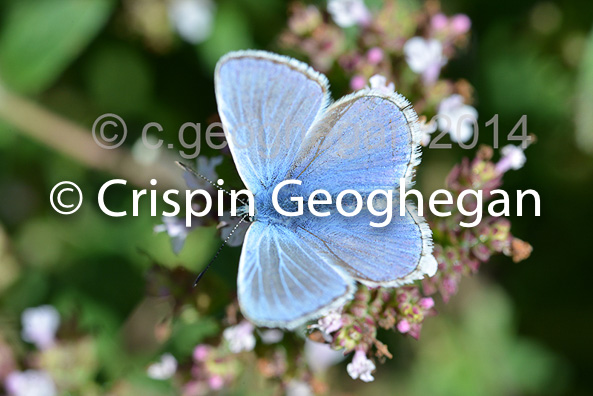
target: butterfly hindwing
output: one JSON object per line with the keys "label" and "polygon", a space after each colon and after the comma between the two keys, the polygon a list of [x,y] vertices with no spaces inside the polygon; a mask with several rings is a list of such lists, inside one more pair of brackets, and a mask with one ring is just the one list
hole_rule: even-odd
{"label": "butterfly hindwing", "polygon": [[308,216],[302,218],[302,227],[315,236],[334,257],[333,264],[343,269],[357,281],[372,287],[381,286],[391,287],[398,286],[423,278],[425,274],[433,276],[437,268],[437,264],[432,254],[432,243],[430,229],[423,219],[417,216],[415,207],[408,203],[405,216],[399,216],[399,208],[394,208],[393,219],[383,227],[371,227],[370,222],[381,223],[386,216],[376,216],[364,208],[357,216],[345,217],[335,212],[331,217],[320,218]]}
{"label": "butterfly hindwing", "polygon": [[353,281],[339,269],[327,263],[326,258],[320,253],[319,244],[310,234],[301,229],[291,230],[281,225],[256,222],[250,226],[246,235],[240,260],[238,282],[238,295],[243,314],[255,323],[263,326],[292,328],[315,316],[321,315],[325,311],[340,306],[351,297],[353,289]]}

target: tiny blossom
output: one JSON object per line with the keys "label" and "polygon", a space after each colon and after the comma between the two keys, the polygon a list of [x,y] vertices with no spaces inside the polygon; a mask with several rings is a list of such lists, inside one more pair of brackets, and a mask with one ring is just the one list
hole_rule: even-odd
{"label": "tiny blossom", "polygon": [[381,75],[377,74],[372,76],[369,80],[370,86],[371,89],[376,90],[382,93],[387,95],[395,93],[395,86],[393,82],[387,83],[387,78]]}
{"label": "tiny blossom", "polygon": [[208,378],[208,384],[211,390],[219,390],[223,388],[224,384],[224,379],[219,375],[214,375]]}
{"label": "tiny blossom", "polygon": [[478,115],[477,111],[474,107],[464,104],[464,100],[462,96],[458,94],[454,94],[441,101],[438,110],[438,125],[440,130],[449,132],[452,141],[457,142],[457,141],[466,142],[472,137],[474,121],[477,120]]}
{"label": "tiny blossom", "polygon": [[404,320],[399,321],[397,325],[397,328],[400,333],[404,334],[410,331],[411,327],[409,322],[408,321],[404,319]]}
{"label": "tiny blossom", "polygon": [[421,37],[413,37],[406,42],[403,48],[407,63],[414,73],[422,74],[423,79],[426,84],[433,84],[438,78],[441,68],[448,62],[443,53],[443,47],[440,41],[433,39],[425,39]]}
{"label": "tiny blossom", "polygon": [[359,75],[355,75],[350,81],[350,88],[355,91],[359,90],[365,87],[366,83],[366,81],[364,77]]}
{"label": "tiny blossom", "polygon": [[23,311],[21,318],[22,326],[21,337],[26,341],[35,344],[38,349],[47,349],[55,344],[55,337],[60,324],[60,316],[57,310],[52,305],[44,305],[34,308],[29,308]]}
{"label": "tiny blossom", "polygon": [[342,352],[332,349],[329,344],[316,342],[306,339],[305,342],[305,358],[310,368],[315,372],[324,372],[330,367],[342,361],[345,357]]}
{"label": "tiny blossom", "polygon": [[502,157],[500,161],[496,164],[496,168],[497,172],[502,174],[511,169],[517,170],[523,167],[526,161],[526,157],[522,148],[518,146],[510,145],[505,145],[501,150]]}
{"label": "tiny blossom", "polygon": [[173,0],[170,4],[168,9],[170,21],[182,38],[186,41],[192,44],[196,44],[205,41],[211,34],[214,17],[214,4],[209,0]]}
{"label": "tiny blossom", "polygon": [[256,341],[255,337],[253,333],[254,327],[249,321],[243,321],[237,325],[226,328],[223,332],[223,337],[227,341],[230,352],[239,353],[243,351],[251,351],[255,347]]}
{"label": "tiny blossom", "polygon": [[210,354],[212,348],[210,346],[202,344],[198,344],[194,349],[193,354],[193,359],[198,362],[201,362],[206,360]]}
{"label": "tiny blossom", "polygon": [[378,47],[372,47],[367,53],[367,59],[370,64],[375,65],[379,64],[383,59],[384,57],[384,53],[382,49]]}
{"label": "tiny blossom", "polygon": [[291,380],[286,387],[286,396],[313,396],[314,394],[309,384],[303,381],[295,380]]}
{"label": "tiny blossom", "polygon": [[467,15],[463,14],[458,14],[453,16],[450,21],[451,29],[454,33],[459,35],[467,33],[471,27],[471,19]]}
{"label": "tiny blossom", "polygon": [[160,361],[152,364],[148,367],[147,371],[147,375],[151,378],[157,380],[165,380],[170,378],[176,373],[178,363],[174,356],[168,353],[162,355]]}
{"label": "tiny blossom", "polygon": [[317,324],[310,327],[319,329],[323,334],[324,336],[328,336],[332,333],[338,331],[343,325],[343,321],[342,316],[340,311],[333,310],[335,311],[331,311],[326,315],[319,319]]}
{"label": "tiny blossom", "polygon": [[371,16],[369,11],[363,1],[364,0],[329,0],[327,9],[338,26],[345,28],[357,25],[365,26],[370,22]]}
{"label": "tiny blossom", "polygon": [[427,310],[433,308],[435,303],[434,304],[434,299],[430,297],[427,297],[420,299],[419,304],[422,308]]}
{"label": "tiny blossom", "polygon": [[367,358],[366,353],[362,350],[358,349],[355,353],[351,363],[347,364],[347,371],[350,376],[354,379],[360,378],[363,382],[370,382],[374,380],[374,378],[371,373],[375,370],[376,366],[371,360]]}
{"label": "tiny blossom", "polygon": [[432,17],[430,22],[431,26],[432,29],[436,31],[441,31],[446,29],[449,23],[449,21],[447,17],[443,14],[442,13],[438,13]]}
{"label": "tiny blossom", "polygon": [[421,121],[420,122],[420,131],[422,132],[421,145],[426,146],[430,143],[431,138],[431,134],[435,132],[437,129],[437,123],[433,120],[429,121],[431,122],[426,122],[425,117],[421,117],[425,119]]}
{"label": "tiny blossom", "polygon": [[261,332],[260,336],[264,344],[274,344],[279,342],[283,340],[284,334],[281,330],[275,329],[270,329]]}
{"label": "tiny blossom", "polygon": [[4,385],[8,395],[15,396],[54,396],[58,394],[55,384],[50,375],[46,371],[30,370],[22,372],[12,372],[5,378]]}

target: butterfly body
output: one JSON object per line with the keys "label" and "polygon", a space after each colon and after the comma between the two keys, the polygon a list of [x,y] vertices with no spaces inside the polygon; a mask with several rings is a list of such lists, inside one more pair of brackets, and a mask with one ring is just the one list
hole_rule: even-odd
{"label": "butterfly body", "polygon": [[[415,166],[419,163],[419,132],[414,111],[404,97],[366,90],[348,96],[330,105],[327,79],[304,64],[292,59],[260,51],[242,51],[226,55],[217,66],[215,80],[217,101],[227,140],[241,178],[254,196],[255,214],[245,237],[239,266],[238,287],[239,302],[244,315],[260,326],[293,328],[342,305],[351,298],[357,281],[370,286],[398,286],[434,273],[437,264],[431,254],[432,246],[430,231],[423,219],[418,217],[413,206],[408,206],[405,216],[397,216],[383,228],[369,226],[375,217],[366,207],[353,217],[337,214],[337,202],[343,190],[357,191],[365,203],[373,190],[396,190],[401,180],[410,187]],[[349,213],[357,207],[357,199],[351,194],[342,196],[342,208]],[[313,210],[331,214],[318,217],[309,206],[311,199],[329,198],[326,203],[313,205]],[[394,204],[386,198],[376,198],[372,201],[385,206]],[[327,191],[327,197],[315,198],[314,192],[320,189]],[[298,182],[281,185],[289,179]],[[301,209],[303,214],[292,215]]]}

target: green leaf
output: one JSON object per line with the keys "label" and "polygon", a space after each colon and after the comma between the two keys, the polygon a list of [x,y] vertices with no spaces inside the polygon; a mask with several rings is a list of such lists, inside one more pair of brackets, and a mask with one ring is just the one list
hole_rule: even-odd
{"label": "green leaf", "polygon": [[20,0],[11,3],[4,18],[3,26],[0,31],[0,78],[11,88],[23,93],[34,94],[46,89],[84,49],[104,25],[108,18],[114,4],[112,0]]}
{"label": "green leaf", "polygon": [[590,110],[593,109],[593,30],[588,39],[580,71],[579,79],[577,85],[577,89],[576,124],[576,130],[577,142],[580,148],[593,155],[593,112]]}

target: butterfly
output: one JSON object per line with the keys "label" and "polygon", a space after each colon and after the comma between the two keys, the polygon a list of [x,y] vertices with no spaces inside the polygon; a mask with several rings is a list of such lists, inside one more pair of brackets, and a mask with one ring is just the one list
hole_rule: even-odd
{"label": "butterfly", "polygon": [[273,209],[272,190],[282,181],[292,179],[301,181],[302,185],[291,185],[278,200],[284,208],[293,207],[295,196],[307,197],[317,189],[324,188],[334,197],[343,190],[354,189],[366,198],[375,189],[396,189],[401,177],[411,187],[415,168],[420,162],[419,144],[421,137],[416,115],[410,103],[399,94],[388,94],[368,89],[362,90],[331,103],[327,78],[300,61],[268,52],[250,50],[228,53],[218,62],[215,72],[215,94],[224,132],[239,175],[254,197],[255,214],[245,236],[238,271],[238,298],[242,314],[256,325],[292,329],[342,306],[353,297],[357,281],[371,287],[396,287],[435,274],[437,265],[432,253],[431,230],[409,202],[405,216],[396,215],[386,227],[374,228],[368,224],[375,217],[366,209],[356,216],[348,217],[337,214],[325,217],[312,216],[308,211],[301,216],[287,217]]}

